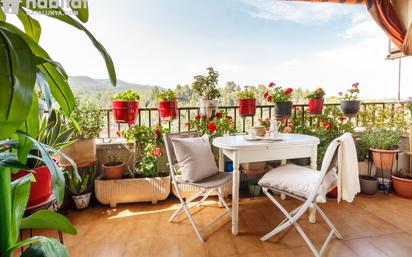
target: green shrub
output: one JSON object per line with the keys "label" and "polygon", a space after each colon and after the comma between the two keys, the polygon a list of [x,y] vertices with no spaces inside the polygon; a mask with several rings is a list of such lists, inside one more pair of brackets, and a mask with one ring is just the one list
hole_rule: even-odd
{"label": "green shrub", "polygon": [[252,99],[256,98],[255,92],[248,88],[243,89],[245,90],[239,92],[236,94],[239,99]]}
{"label": "green shrub", "polygon": [[80,103],[79,100],[76,100],[76,104],[74,109],[71,115],[71,119],[67,122],[69,127],[76,127],[76,129],[72,135],[72,139],[92,139],[97,137],[102,129],[104,124],[103,118],[105,113],[95,106],[89,103]]}
{"label": "green shrub", "polygon": [[156,96],[157,100],[160,101],[175,101],[177,99],[176,94],[174,91],[175,90],[168,89],[167,90],[159,91]]}
{"label": "green shrub", "polygon": [[373,130],[368,130],[361,136],[361,140],[371,149],[389,150],[393,150],[398,148],[400,143],[400,134],[398,130],[381,127],[382,128],[371,129]]}

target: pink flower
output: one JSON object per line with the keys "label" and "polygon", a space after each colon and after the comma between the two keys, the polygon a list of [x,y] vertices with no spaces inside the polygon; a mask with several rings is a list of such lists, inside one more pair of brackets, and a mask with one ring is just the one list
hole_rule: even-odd
{"label": "pink flower", "polygon": [[355,82],[357,83],[353,83],[352,87],[354,88],[358,88],[359,84],[359,82]]}
{"label": "pink flower", "polygon": [[271,88],[275,86],[277,85],[273,82],[270,82],[269,85],[270,89]]}
{"label": "pink flower", "polygon": [[259,124],[260,123],[262,122],[262,118],[259,117],[258,120]]}

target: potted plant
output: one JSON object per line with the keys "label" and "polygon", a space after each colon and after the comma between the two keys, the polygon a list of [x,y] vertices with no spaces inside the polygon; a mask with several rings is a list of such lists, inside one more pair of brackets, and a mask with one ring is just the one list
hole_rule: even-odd
{"label": "potted plant", "polygon": [[134,124],[138,113],[139,102],[140,98],[140,94],[132,91],[130,89],[125,92],[115,94],[112,98],[112,109],[115,122],[123,123]]}
{"label": "potted plant", "polygon": [[84,209],[88,207],[90,203],[91,194],[93,187],[95,176],[95,172],[91,171],[87,168],[83,168],[81,171],[79,168],[79,173],[80,177],[76,176],[71,169],[66,170],[65,175],[67,181],[66,186],[69,191],[72,195],[72,198],[75,204],[76,209],[80,210]]}
{"label": "potted plant", "polygon": [[[71,138],[76,141],[71,144],[62,148],[61,152],[68,156],[76,163],[92,161],[96,160],[96,144],[95,139],[99,134],[103,127],[104,122],[103,121],[104,112],[95,106],[89,103],[81,103],[77,100],[74,110],[72,111],[71,118],[67,121],[67,126],[71,128],[75,128]],[[61,165],[66,166],[71,164],[61,158],[59,161]]]}
{"label": "potted plant", "polygon": [[311,114],[321,114],[323,110],[324,102],[325,91],[321,88],[317,88],[316,90],[311,93],[306,97],[308,100],[308,112]]}
{"label": "potted plant", "polygon": [[104,179],[121,179],[123,175],[124,172],[125,162],[121,161],[118,156],[119,155],[112,155],[114,156],[110,156],[109,161],[103,164],[103,173]]}
{"label": "potted plant", "polygon": [[271,103],[275,103],[275,116],[278,118],[286,118],[290,117],[293,104],[293,102],[291,101],[293,90],[292,88],[288,88],[284,89],[280,87],[276,87],[276,86],[272,81],[269,85],[269,90],[265,92],[263,96],[265,100]]}
{"label": "potted plant", "polygon": [[[52,177],[48,166],[42,161],[38,160],[41,156],[41,151],[34,149],[30,151],[31,157],[27,162],[28,167],[30,167],[33,172],[33,176],[36,180],[31,183],[29,198],[27,204],[29,206],[33,206],[44,202],[48,200],[52,193]],[[73,128],[66,129],[62,122],[62,117],[57,111],[53,109],[48,116],[44,117],[40,125],[38,134],[36,138],[39,142],[47,145],[57,150],[61,149],[64,146],[71,144],[70,138],[74,130]],[[25,176],[31,172],[22,170],[12,175],[12,181]],[[57,160],[53,159],[56,164]]]}
{"label": "potted plant", "polygon": [[161,91],[158,92],[156,97],[159,102],[158,111],[159,109],[159,114],[160,118],[164,121],[170,121],[176,118],[177,114],[177,107],[176,94],[173,90],[169,89]]}
{"label": "potted plant", "polygon": [[358,87],[359,87],[359,83],[357,82],[353,84],[351,88],[346,91],[346,93],[340,92],[339,91],[339,95],[341,100],[340,106],[342,111],[344,115],[349,116],[354,116],[359,112],[360,108],[360,101],[356,99],[358,99],[358,95],[360,91]]}
{"label": "potted plant", "polygon": [[360,138],[356,138],[355,142],[357,153],[358,164],[359,170],[359,177],[361,192],[361,194],[368,195],[375,195],[378,190],[378,183],[379,185],[378,178],[372,174],[376,174],[376,171],[369,162],[368,159],[371,156],[368,145]]}
{"label": "potted plant", "polygon": [[245,90],[241,91],[237,93],[237,96],[239,100],[239,113],[241,117],[243,117],[254,116],[256,112],[256,99],[254,91],[246,87]]}
{"label": "potted plant", "polygon": [[213,69],[213,67],[207,68],[208,72],[208,76],[200,75],[194,76],[195,80],[192,84],[192,89],[201,97],[200,102],[200,114],[207,119],[211,119],[215,116],[218,111],[219,104],[217,99],[221,96],[219,89],[217,88],[218,84],[218,76],[219,76],[218,72]]}
{"label": "potted plant", "polygon": [[384,170],[388,170],[392,169],[396,156],[399,153],[400,135],[399,131],[392,129],[388,129],[384,127],[379,128],[366,131],[361,137],[361,140],[368,146],[370,150],[373,163],[377,169]]}
{"label": "potted plant", "polygon": [[129,142],[133,141],[136,145],[137,151],[132,154],[136,157],[136,168],[130,171],[129,176],[121,179],[105,180],[102,176],[95,180],[95,191],[97,200],[103,204],[108,204],[112,207],[116,207],[117,203],[142,202],[148,201],[154,204],[167,198],[170,192],[170,175],[166,166],[161,163],[167,164],[162,150],[163,146],[163,139],[162,135],[166,130],[161,128],[153,128],[135,125],[126,130],[121,131],[119,134]]}
{"label": "potted plant", "polygon": [[392,175],[393,187],[396,195],[397,195],[404,198],[411,199],[412,199],[412,174],[409,173],[409,174],[399,171]]}

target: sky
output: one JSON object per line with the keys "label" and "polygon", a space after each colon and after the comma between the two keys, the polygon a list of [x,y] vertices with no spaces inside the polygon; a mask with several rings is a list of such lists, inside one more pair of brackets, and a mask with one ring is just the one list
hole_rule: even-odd
{"label": "sky", "polygon": [[[205,73],[207,67],[212,66],[220,73],[220,85],[224,86],[228,80],[243,86],[248,85],[267,84],[272,81],[281,86],[311,88],[323,87],[328,95],[334,95],[351,86],[353,82],[360,82],[361,98],[388,98],[397,96],[398,70],[398,61],[385,60],[388,47],[388,39],[372,19],[364,6],[358,6],[322,3],[288,2],[269,0],[89,0],[90,18],[86,26],[106,48],[114,60],[118,78],[129,82],[173,88],[178,84],[191,84],[195,75]],[[67,25],[52,19],[39,17],[42,25],[42,37],[40,43],[56,61],[61,62],[69,74],[75,76],[89,76],[95,78],[107,78],[104,62],[97,51],[83,33]],[[412,95],[412,58],[403,58],[402,98]]]}

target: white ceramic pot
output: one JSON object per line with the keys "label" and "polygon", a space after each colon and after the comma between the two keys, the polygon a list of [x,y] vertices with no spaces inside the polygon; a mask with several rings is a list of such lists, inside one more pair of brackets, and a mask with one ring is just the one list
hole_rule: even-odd
{"label": "white ceramic pot", "polygon": [[78,195],[73,195],[72,197],[74,201],[75,205],[78,210],[84,209],[88,207],[90,203],[91,193],[86,193],[88,194]]}
{"label": "white ceramic pot", "polygon": [[200,99],[200,114],[204,117],[208,119],[210,119],[214,117],[218,111],[219,105],[218,100],[206,100],[202,99],[201,101]]}

